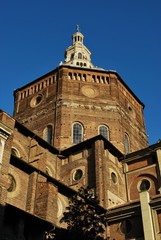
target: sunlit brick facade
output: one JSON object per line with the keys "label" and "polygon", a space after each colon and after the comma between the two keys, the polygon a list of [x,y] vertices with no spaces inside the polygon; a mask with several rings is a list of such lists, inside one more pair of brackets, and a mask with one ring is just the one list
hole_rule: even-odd
{"label": "sunlit brick facade", "polygon": [[91,53],[83,43],[83,35],[78,31],[72,35],[72,46],[66,49],[64,62],[54,70],[18,89],[14,93],[14,117],[10,116],[1,110],[0,115],[0,240],[8,239],[41,240],[45,239],[45,232],[57,231],[57,239],[66,239],[64,232],[65,226],[59,222],[66,208],[70,196],[81,187],[89,187],[99,200],[98,208],[107,214],[107,228],[103,237],[110,240],[122,240],[129,239],[144,240],[161,239],[161,197],[160,193],[161,185],[161,142],[148,146],[148,142],[146,132],[143,113],[144,105],[126,84],[117,72],[94,67],[91,61]]}

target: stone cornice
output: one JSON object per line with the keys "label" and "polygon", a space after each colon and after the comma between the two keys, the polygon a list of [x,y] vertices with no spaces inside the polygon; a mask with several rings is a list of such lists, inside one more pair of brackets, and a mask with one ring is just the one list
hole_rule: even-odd
{"label": "stone cornice", "polygon": [[4,138],[2,139],[7,140],[7,139],[12,133],[14,131],[7,126],[1,122],[0,125],[0,138]]}

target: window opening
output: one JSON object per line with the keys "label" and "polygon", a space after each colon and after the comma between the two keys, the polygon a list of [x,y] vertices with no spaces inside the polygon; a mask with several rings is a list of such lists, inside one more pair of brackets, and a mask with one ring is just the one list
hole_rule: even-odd
{"label": "window opening", "polygon": [[45,128],[44,135],[44,140],[48,142],[50,145],[52,142],[52,127],[53,126],[49,125]]}
{"label": "window opening", "polygon": [[77,123],[76,122],[73,126],[73,143],[76,144],[77,144],[83,141],[83,128],[81,124]]}
{"label": "window opening", "polygon": [[78,59],[82,59],[82,53],[79,52],[78,55]]}
{"label": "window opening", "polygon": [[92,79],[94,83],[95,81],[95,75],[92,75]]}
{"label": "window opening", "polygon": [[80,180],[81,179],[83,175],[83,171],[81,169],[77,169],[74,173],[73,175],[73,179],[76,181]]}
{"label": "window opening", "polygon": [[77,74],[75,72],[74,75],[73,79],[76,80],[77,78]]}
{"label": "window opening", "polygon": [[127,220],[123,220],[120,225],[120,229],[123,234],[127,234],[131,232],[132,228],[132,224],[131,221]]}
{"label": "window opening", "polygon": [[111,176],[112,182],[115,183],[117,182],[117,177],[115,173],[113,172],[112,171]]}
{"label": "window opening", "polygon": [[106,138],[108,141],[109,139],[109,130],[107,126],[102,126],[104,125],[100,126],[99,127],[99,134]]}
{"label": "window opening", "polygon": [[140,188],[141,191],[146,191],[150,189],[150,183],[147,179],[144,179],[141,181]]}
{"label": "window opening", "polygon": [[74,58],[74,54],[71,54],[71,60],[75,59]]}
{"label": "window opening", "polygon": [[70,71],[68,76],[70,77],[68,77],[71,81],[72,77],[72,73]]}

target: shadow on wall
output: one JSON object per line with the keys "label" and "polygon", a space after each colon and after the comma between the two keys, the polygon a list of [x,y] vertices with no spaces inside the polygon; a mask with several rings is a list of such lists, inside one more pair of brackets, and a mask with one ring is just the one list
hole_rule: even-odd
{"label": "shadow on wall", "polygon": [[6,240],[4,239],[11,240],[15,240],[19,239],[28,240],[44,240],[45,238],[45,232],[50,230],[53,226],[52,224],[41,219],[35,216],[21,210],[10,205],[6,205],[4,208],[4,206],[0,206],[0,218],[1,216],[0,222],[1,226],[0,227],[0,240]]}

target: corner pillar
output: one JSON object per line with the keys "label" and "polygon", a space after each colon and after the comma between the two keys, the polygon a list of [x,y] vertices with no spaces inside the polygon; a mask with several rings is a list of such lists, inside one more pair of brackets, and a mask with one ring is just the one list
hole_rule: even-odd
{"label": "corner pillar", "polygon": [[140,193],[140,198],[141,212],[143,224],[144,235],[144,239],[147,240],[155,240],[154,233],[153,223],[152,220],[152,214],[151,209],[149,204],[150,200],[148,191],[143,191],[141,192]]}

